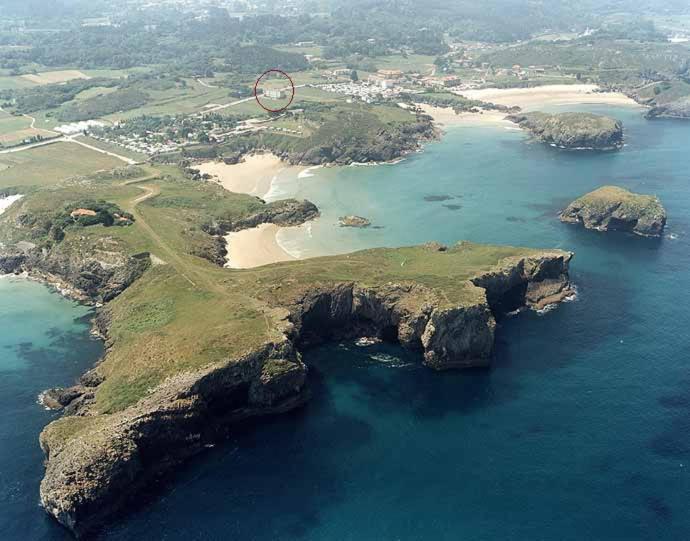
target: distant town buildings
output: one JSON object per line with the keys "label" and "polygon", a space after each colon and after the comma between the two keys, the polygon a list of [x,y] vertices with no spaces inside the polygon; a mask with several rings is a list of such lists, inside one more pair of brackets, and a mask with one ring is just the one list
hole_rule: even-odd
{"label": "distant town buildings", "polygon": [[283,90],[275,89],[269,89],[265,91],[264,92],[264,96],[265,96],[270,99],[282,99],[285,97],[285,93]]}

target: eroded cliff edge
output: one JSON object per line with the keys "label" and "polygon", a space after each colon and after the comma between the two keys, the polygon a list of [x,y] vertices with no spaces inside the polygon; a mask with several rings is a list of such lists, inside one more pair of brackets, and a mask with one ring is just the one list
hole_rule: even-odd
{"label": "eroded cliff edge", "polygon": [[[572,253],[482,246],[463,242],[447,250],[434,246],[372,250],[335,258],[324,258],[321,267],[350,268],[341,272],[349,278],[325,280],[315,272],[305,282],[299,278],[306,262],[275,265],[261,272],[262,289],[256,298],[267,303],[276,338],[258,343],[243,355],[217,361],[198,371],[182,371],[169,377],[130,407],[110,414],[99,413],[97,403],[86,401],[71,415],[49,425],[41,435],[41,444],[46,456],[46,474],[41,486],[41,503],[48,512],[77,535],[88,534],[137,496],[137,492],[158,475],[213,442],[226,437],[236,422],[247,418],[280,413],[299,406],[307,399],[306,372],[299,351],[316,342],[348,335],[378,335],[420,353],[420,362],[438,370],[489,365],[492,355],[497,314],[523,306],[538,309],[571,295],[568,268]],[[91,376],[81,385],[86,393],[96,394],[103,380]],[[100,319],[107,328],[107,307]]]}
{"label": "eroded cliff edge", "polygon": [[78,536],[86,536],[136,500],[151,480],[211,443],[226,437],[241,420],[284,412],[303,404],[308,396],[306,372],[299,352],[314,342],[348,336],[377,335],[419,352],[419,361],[437,370],[488,365],[491,361],[497,315],[524,306],[539,308],[569,296],[569,252],[461,243],[450,248],[435,243],[416,247],[368,250],[346,255],[283,263],[247,270],[228,270],[214,263],[218,233],[267,220],[302,221],[319,212],[308,202],[287,201],[268,205],[253,197],[227,192],[218,186],[182,177],[172,169],[128,168],[122,171],[31,190],[0,217],[0,272],[27,272],[98,306],[94,329],[105,339],[106,355],[71,388],[47,393],[44,403],[63,409],[63,416],[46,427],[39,438],[46,457],[46,473],[39,492],[43,507]]}

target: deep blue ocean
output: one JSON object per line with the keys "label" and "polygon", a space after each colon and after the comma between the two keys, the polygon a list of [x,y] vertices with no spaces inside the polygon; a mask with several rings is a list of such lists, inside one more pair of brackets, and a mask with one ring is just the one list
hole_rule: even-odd
{"label": "deep blue ocean", "polygon": [[[306,254],[374,246],[460,240],[570,249],[576,253],[571,272],[579,291],[577,299],[543,315],[524,313],[500,322],[492,370],[439,374],[420,366],[420,359],[391,345],[360,347],[353,343],[335,344],[305,353],[314,398],[304,409],[239,432],[232,440],[191,461],[145,499],[133,513],[103,534],[103,540],[379,541],[473,541],[690,540],[690,122],[645,121],[637,108],[587,107],[622,119],[626,128],[626,146],[620,153],[568,153],[528,142],[523,133],[494,127],[450,128],[443,139],[398,165],[321,170],[281,185],[286,194],[309,197],[322,209],[322,218],[310,227],[287,233],[281,242]],[[67,537],[38,508],[38,486],[42,471],[37,439],[41,428],[54,416],[35,403],[41,389],[70,382],[100,354],[100,344],[88,337],[88,312],[29,281],[0,279],[0,441],[0,538],[11,540],[61,541]],[[558,222],[557,213],[570,200],[608,182],[660,196],[670,216],[665,238],[657,240],[587,231]],[[370,218],[381,229],[357,230],[336,227],[338,215],[357,214]]]}

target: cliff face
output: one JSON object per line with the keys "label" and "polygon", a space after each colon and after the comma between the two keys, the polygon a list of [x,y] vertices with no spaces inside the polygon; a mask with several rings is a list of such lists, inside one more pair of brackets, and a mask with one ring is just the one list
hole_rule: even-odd
{"label": "cliff face", "polygon": [[78,536],[91,532],[134,497],[138,491],[158,475],[203,449],[210,442],[223,438],[234,423],[252,417],[283,412],[300,405],[305,399],[304,385],[306,368],[288,341],[265,344],[252,353],[199,373],[181,375],[168,380],[147,398],[135,406],[117,414],[99,418],[90,426],[87,411],[82,411],[87,428],[65,442],[59,427],[51,425],[41,434],[40,443],[46,457],[46,472],[40,488],[40,501],[45,510]]}
{"label": "cliff face", "polygon": [[[90,376],[83,379],[81,388],[56,395],[72,415],[49,425],[41,435],[41,446],[46,456],[46,472],[40,490],[41,505],[56,519],[79,536],[93,531],[128,504],[148,482],[211,443],[228,436],[234,424],[244,419],[283,412],[302,405],[309,393],[305,385],[307,369],[300,357],[299,350],[317,342],[349,335],[373,335],[399,342],[403,347],[420,352],[423,364],[437,370],[486,366],[491,362],[497,316],[518,307],[542,308],[545,303],[557,302],[570,294],[568,268],[572,253],[556,251],[503,259],[499,265],[462,282],[459,300],[450,300],[444,290],[411,280],[369,286],[356,281],[317,283],[300,287],[277,307],[284,314],[279,330],[284,339],[262,344],[239,358],[229,358],[206,369],[170,377],[133,406],[114,414],[98,414],[88,398],[103,380]],[[107,326],[107,318],[101,317],[102,326]]]}
{"label": "cliff face", "polygon": [[121,253],[95,250],[83,251],[67,249],[59,245],[52,249],[40,249],[29,245],[24,246],[0,249],[0,273],[11,273],[18,274],[24,272],[53,284],[69,293],[73,297],[90,302],[107,302],[118,295],[143,274],[150,264],[150,258],[148,252],[129,257]]}
{"label": "cliff face", "polygon": [[537,140],[560,148],[572,150],[612,150],[621,148],[623,144],[623,127],[620,121],[604,116],[587,113],[569,113],[549,114],[538,112],[511,115],[506,118],[516,123],[521,127],[529,131]]}
{"label": "cliff face", "polygon": [[630,232],[643,236],[657,237],[662,234],[667,220],[666,212],[658,199],[654,196],[636,194],[615,186],[606,186],[587,194],[571,203],[561,214],[560,218],[562,222],[580,224],[589,229],[594,229],[602,231],[623,231]]}

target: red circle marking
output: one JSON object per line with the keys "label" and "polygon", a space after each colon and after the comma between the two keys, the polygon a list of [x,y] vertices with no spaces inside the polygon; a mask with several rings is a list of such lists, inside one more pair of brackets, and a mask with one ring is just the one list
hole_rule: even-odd
{"label": "red circle marking", "polygon": [[[295,88],[294,83],[288,74],[283,71],[279,69],[270,69],[263,73],[257,80],[254,87],[254,96],[257,102],[262,108],[268,112],[276,113],[281,112],[287,109],[291,104],[294,98],[295,94]],[[281,108],[276,109],[272,109],[265,106],[260,100],[258,94],[258,86],[263,77],[270,73],[278,73],[286,77],[290,83],[291,89],[291,96],[288,104]]]}

